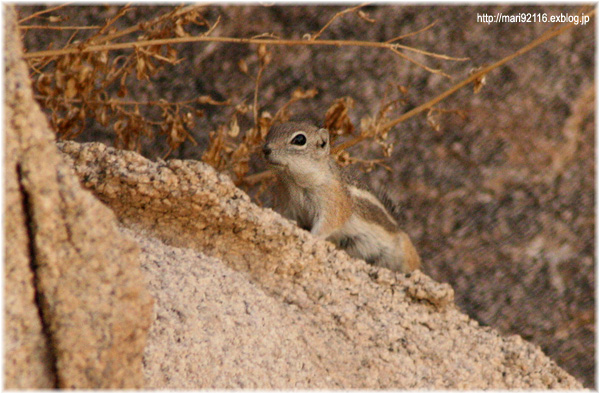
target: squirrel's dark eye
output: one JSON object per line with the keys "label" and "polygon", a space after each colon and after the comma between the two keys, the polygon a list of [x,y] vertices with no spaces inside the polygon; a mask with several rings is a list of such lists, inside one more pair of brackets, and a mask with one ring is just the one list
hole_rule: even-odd
{"label": "squirrel's dark eye", "polygon": [[303,134],[298,134],[291,140],[291,144],[302,146],[306,144],[307,140],[305,135]]}

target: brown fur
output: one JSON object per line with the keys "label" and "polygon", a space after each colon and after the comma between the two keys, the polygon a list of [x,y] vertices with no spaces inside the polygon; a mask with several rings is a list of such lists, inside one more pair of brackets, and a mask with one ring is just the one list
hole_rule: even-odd
{"label": "brown fur", "polygon": [[346,250],[351,256],[363,259],[369,263],[388,268],[395,271],[406,272],[419,268],[421,261],[407,234],[402,231],[393,217],[383,204],[371,193],[359,187],[342,173],[341,169],[330,156],[329,135],[326,130],[317,128],[307,123],[294,123],[290,122],[270,129],[263,150],[266,159],[278,176],[274,190],[275,210],[317,236],[331,241],[338,247]]}

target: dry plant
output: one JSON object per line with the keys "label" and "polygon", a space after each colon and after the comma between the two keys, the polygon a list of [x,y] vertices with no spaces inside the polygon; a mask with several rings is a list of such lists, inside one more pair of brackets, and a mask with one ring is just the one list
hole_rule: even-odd
{"label": "dry plant", "polygon": [[[286,104],[273,115],[260,109],[261,77],[273,59],[269,46],[357,46],[383,49],[428,71],[450,78],[447,74],[415,60],[410,53],[451,61],[463,61],[468,59],[438,54],[400,44],[396,41],[429,30],[435,22],[416,31],[381,42],[346,40],[321,40],[321,36],[334,21],[346,15],[353,14],[366,23],[377,23],[361,10],[363,4],[336,13],[317,33],[306,33],[303,40],[283,39],[268,33],[249,38],[211,36],[220,19],[210,22],[205,19],[206,6],[182,6],[151,20],[120,30],[113,27],[118,20],[130,10],[131,6],[124,6],[101,27],[94,27],[95,33],[85,40],[74,42],[73,37],[86,28],[82,26],[63,26],[76,31],[64,47],[25,54],[33,73],[39,101],[51,112],[52,123],[60,138],[73,138],[86,128],[86,120],[93,119],[115,131],[115,145],[129,149],[139,149],[141,136],[166,135],[169,148],[167,155],[185,141],[195,142],[190,133],[197,119],[204,114],[202,107],[208,105],[226,106],[231,113],[229,122],[210,132],[208,146],[201,159],[219,170],[230,173],[237,184],[251,186],[260,183],[263,190],[271,174],[267,171],[248,176],[250,158],[257,153],[270,127],[291,117],[290,107],[297,101],[315,97],[317,89],[296,89]],[[171,102],[164,100],[141,102],[123,99],[128,95],[127,87],[134,74],[138,81],[147,81],[166,65],[180,63],[175,45],[189,42],[212,42],[256,45],[256,64],[248,65],[244,60],[238,64],[239,70],[253,80],[255,88],[252,103],[224,101],[219,103],[207,95],[189,101]],[[573,24],[566,23],[554,28],[516,52],[490,65],[472,71],[471,75],[436,97],[396,118],[391,118],[392,110],[407,97],[408,91],[404,86],[391,87],[380,103],[377,113],[362,118],[358,129],[351,122],[349,114],[355,103],[349,97],[337,99],[324,114],[323,126],[329,130],[336,145],[332,151],[341,165],[359,163],[366,172],[376,165],[384,165],[384,158],[390,156],[394,145],[388,141],[388,134],[395,126],[420,113],[427,112],[427,122],[435,129],[439,128],[438,113],[451,112],[464,116],[461,111],[448,111],[434,106],[463,87],[473,84],[476,93],[484,85],[486,74],[507,62],[571,28]],[[364,141],[374,142],[382,148],[382,158],[369,160],[352,157],[348,149]],[[23,24],[25,22],[61,8],[62,4],[20,20],[21,28],[25,31],[44,26]],[[140,108],[148,106],[160,108],[160,120],[141,115]],[[207,29],[202,35],[191,36],[185,31],[190,23]],[[240,130],[238,117],[251,116],[253,126],[246,131]],[[116,42],[135,32],[139,38],[131,42]],[[117,97],[108,96],[107,91],[117,91]],[[60,26],[45,26],[56,29]],[[595,8],[587,14],[594,14]]]}
{"label": "dry plant", "polygon": [[[148,81],[168,64],[174,65],[184,59],[177,59],[177,51],[170,45],[134,46],[129,53],[106,50],[83,52],[84,48],[94,45],[104,45],[129,34],[136,33],[139,39],[149,41],[172,36],[186,36],[185,27],[190,24],[206,27],[208,34],[216,26],[208,23],[202,16],[203,6],[179,7],[152,20],[143,22],[124,30],[118,30],[113,27],[118,20],[131,10],[131,6],[124,6],[101,27],[90,27],[96,31],[84,40],[73,40],[79,31],[91,26],[43,26],[22,24],[27,20],[41,17],[42,13],[35,14],[20,21],[22,30],[45,28],[76,30],[62,50],[76,49],[77,51],[54,56],[32,57],[28,60],[33,73],[36,97],[51,114],[51,122],[59,137],[64,139],[73,138],[82,133],[91,119],[106,127],[113,127],[116,147],[139,151],[141,136],[165,135],[169,147],[168,154],[186,140],[196,143],[189,131],[194,128],[196,119],[205,115],[201,107],[207,105],[230,105],[227,101],[219,102],[206,95],[192,100],[172,102],[161,99],[150,101],[127,100],[129,86],[136,81]],[[158,118],[151,117],[143,107],[157,108]],[[63,21],[58,17],[49,17],[48,22]],[[55,11],[63,6],[58,6],[45,11]],[[117,92],[111,97],[108,92]]]}

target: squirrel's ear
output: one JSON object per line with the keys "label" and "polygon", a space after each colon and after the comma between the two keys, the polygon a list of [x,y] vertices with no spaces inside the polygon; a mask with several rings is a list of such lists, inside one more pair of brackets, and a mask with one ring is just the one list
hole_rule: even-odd
{"label": "squirrel's ear", "polygon": [[318,134],[319,138],[317,143],[319,148],[323,148],[326,152],[328,154],[330,150],[329,137],[329,133],[326,129],[322,128],[318,130]]}

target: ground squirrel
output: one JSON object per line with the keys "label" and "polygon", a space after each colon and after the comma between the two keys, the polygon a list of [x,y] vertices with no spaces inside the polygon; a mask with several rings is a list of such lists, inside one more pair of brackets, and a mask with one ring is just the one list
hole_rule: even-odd
{"label": "ground squirrel", "polygon": [[420,267],[420,259],[407,234],[400,229],[396,221],[381,201],[368,191],[358,187],[357,183],[344,173],[341,168],[330,155],[330,141],[328,131],[303,122],[289,122],[271,128],[267,136],[263,149],[264,158],[277,175],[277,181],[274,187],[274,208],[278,212],[318,237],[329,240],[352,256],[363,259],[371,264],[388,268],[394,271],[408,272]]}

